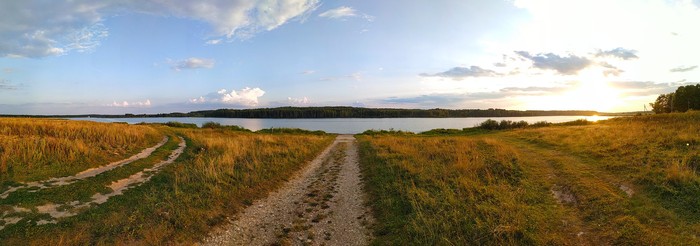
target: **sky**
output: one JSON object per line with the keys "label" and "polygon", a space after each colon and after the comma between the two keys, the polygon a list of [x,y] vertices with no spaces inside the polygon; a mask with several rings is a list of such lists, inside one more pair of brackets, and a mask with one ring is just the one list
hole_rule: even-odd
{"label": "sky", "polygon": [[674,91],[678,86],[700,83],[700,0],[436,0],[432,1],[284,0],[121,0],[87,1],[22,0],[0,2],[0,114],[84,114],[163,113],[225,108],[250,108],[292,106],[356,106],[360,107],[543,110],[594,110],[606,112],[641,111],[660,94]]}

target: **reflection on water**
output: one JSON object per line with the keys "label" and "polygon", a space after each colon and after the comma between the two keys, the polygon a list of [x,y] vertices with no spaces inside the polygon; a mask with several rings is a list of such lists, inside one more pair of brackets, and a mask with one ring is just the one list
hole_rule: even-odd
{"label": "reflection on water", "polygon": [[360,133],[370,129],[379,130],[391,130],[389,129],[416,132],[421,132],[439,128],[445,128],[460,129],[469,127],[473,127],[488,119],[518,121],[524,120],[531,124],[540,121],[555,123],[571,121],[579,119],[585,119],[589,121],[595,121],[604,120],[613,117],[597,116],[554,116],[532,117],[511,117],[447,118],[343,118],[321,119],[254,119],[232,118],[173,118],[169,117],[159,118],[70,118],[74,120],[87,120],[101,122],[126,122],[132,124],[143,122],[150,123],[164,123],[170,121],[176,121],[184,123],[193,123],[200,126],[204,123],[209,122],[215,122],[225,125],[237,125],[255,131],[267,128],[299,128],[309,130],[321,130],[326,132],[335,133],[351,134]]}

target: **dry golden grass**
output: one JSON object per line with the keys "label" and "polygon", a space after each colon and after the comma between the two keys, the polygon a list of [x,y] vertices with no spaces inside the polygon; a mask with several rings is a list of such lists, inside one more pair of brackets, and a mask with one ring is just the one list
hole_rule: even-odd
{"label": "dry golden grass", "polygon": [[403,245],[407,244],[428,245],[506,244],[566,244],[564,235],[572,232],[558,229],[560,221],[551,221],[551,217],[561,217],[563,212],[548,195],[540,191],[548,189],[536,180],[530,180],[531,171],[523,168],[521,159],[516,149],[493,139],[461,137],[380,136],[374,137],[362,136],[361,141],[361,162],[378,220],[376,244]]}
{"label": "dry golden grass", "polygon": [[559,126],[484,133],[476,136],[414,136],[382,135],[362,137],[361,164],[367,177],[367,188],[375,199],[374,207],[378,220],[376,244],[499,244],[580,244],[671,245],[700,243],[700,145],[700,112],[621,118],[583,126]]}
{"label": "dry golden grass", "polygon": [[74,174],[85,169],[106,164],[110,162],[125,158],[157,143],[163,135],[149,126],[138,126],[119,124],[108,124],[91,122],[54,119],[12,118],[0,118],[0,183],[7,181],[31,181]]}
{"label": "dry golden grass", "polygon": [[184,136],[188,146],[184,154],[174,163],[155,176],[146,184],[126,191],[124,195],[114,197],[108,202],[73,217],[63,219],[56,224],[37,226],[21,222],[0,231],[1,244],[74,245],[162,245],[175,244],[192,245],[203,237],[217,225],[226,223],[226,219],[253,200],[264,196],[270,191],[280,185],[296,171],[322,151],[334,139],[333,135],[267,134],[242,132],[224,129],[182,129],[163,127],[154,127],[158,130]]}

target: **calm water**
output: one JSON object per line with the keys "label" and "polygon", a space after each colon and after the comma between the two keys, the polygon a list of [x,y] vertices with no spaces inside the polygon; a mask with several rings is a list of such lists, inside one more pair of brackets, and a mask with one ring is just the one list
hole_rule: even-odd
{"label": "calm water", "polygon": [[255,131],[267,128],[297,128],[309,130],[320,130],[331,133],[354,134],[363,132],[370,129],[379,130],[387,130],[391,129],[415,132],[421,132],[439,128],[446,128],[461,129],[467,127],[472,127],[488,119],[518,121],[522,120],[532,123],[540,121],[544,121],[555,123],[584,119],[591,121],[604,120],[612,117],[596,116],[547,116],[543,117],[502,117],[480,118],[379,118],[375,119],[359,118],[308,119],[255,119],[233,118],[171,118],[167,117],[161,118],[70,118],[74,120],[85,120],[101,122],[126,122],[132,124],[144,122],[149,123],[164,123],[170,121],[176,121],[184,123],[194,123],[200,126],[204,123],[209,122],[217,122],[223,125],[237,125]]}

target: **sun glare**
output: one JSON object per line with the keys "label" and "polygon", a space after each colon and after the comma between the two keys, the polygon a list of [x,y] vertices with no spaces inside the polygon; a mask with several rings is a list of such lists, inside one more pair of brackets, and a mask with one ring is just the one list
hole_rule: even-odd
{"label": "sun glare", "polygon": [[616,89],[609,86],[604,82],[589,82],[587,83],[582,83],[574,90],[564,93],[563,97],[562,106],[573,109],[604,111],[609,111],[616,107],[619,103],[619,93]]}

